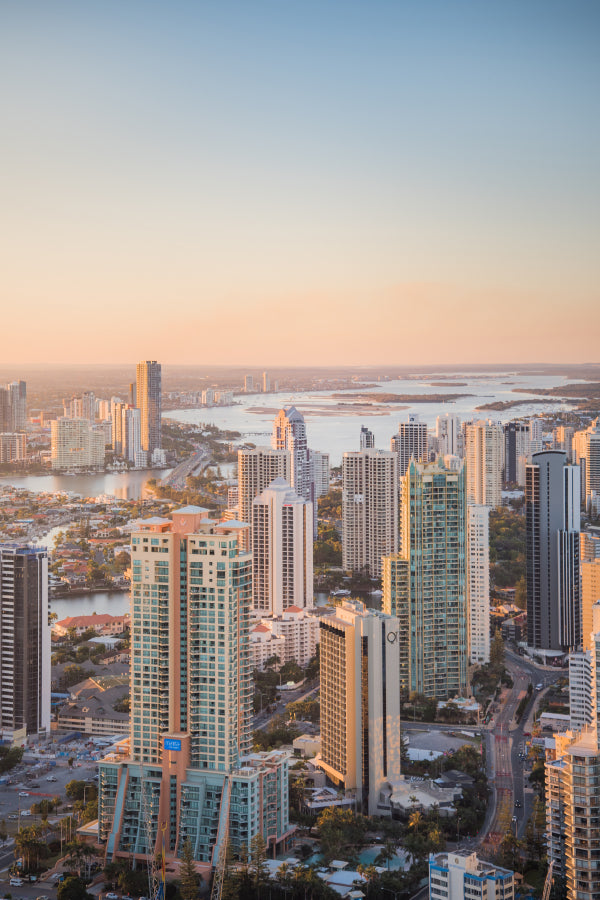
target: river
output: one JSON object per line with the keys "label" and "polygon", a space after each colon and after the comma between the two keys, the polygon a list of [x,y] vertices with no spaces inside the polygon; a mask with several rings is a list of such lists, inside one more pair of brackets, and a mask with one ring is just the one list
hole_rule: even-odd
{"label": "river", "polygon": [[[364,389],[357,385],[356,393],[368,393],[376,402],[378,394],[471,394],[448,402],[384,403],[374,412],[352,408],[353,398],[332,399],[330,391],[282,392],[275,394],[258,394],[237,397],[235,406],[166,411],[164,417],[191,424],[211,424],[225,430],[235,430],[257,445],[269,444],[275,411],[285,406],[296,405],[306,419],[308,443],[311,448],[330,454],[331,465],[340,465],[343,451],[359,449],[360,426],[365,425],[374,433],[376,447],[389,450],[391,437],[398,431],[398,422],[407,420],[408,414],[417,413],[430,429],[435,428],[436,416],[448,413],[456,415],[463,421],[485,418],[503,421],[571,407],[554,397],[543,403],[525,403],[504,411],[476,411],[477,406],[490,402],[542,399],[534,394],[515,393],[514,388],[548,388],[568,383],[564,377],[508,373],[461,373],[459,369],[455,375],[440,377],[433,375],[420,379],[405,379],[378,383],[374,388]],[[252,408],[266,410],[262,412],[251,412]],[[335,392],[349,395],[355,392]]]}
{"label": "river", "polygon": [[53,492],[64,491],[78,494],[83,497],[95,497],[105,494],[113,496],[118,499],[138,500],[145,496],[144,487],[149,478],[163,479],[170,473],[171,469],[132,470],[118,473],[112,472],[75,475],[61,475],[57,474],[28,476],[5,476],[0,479],[0,484],[8,484],[35,492]]}

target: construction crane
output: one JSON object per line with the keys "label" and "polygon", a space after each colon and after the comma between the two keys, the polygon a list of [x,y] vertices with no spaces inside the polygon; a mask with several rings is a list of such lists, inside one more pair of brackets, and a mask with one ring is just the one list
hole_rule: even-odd
{"label": "construction crane", "polygon": [[227,850],[229,839],[229,816],[231,792],[231,782],[229,776],[225,776],[221,797],[219,823],[216,841],[212,856],[212,865],[215,869],[211,894],[211,900],[221,900],[222,891],[226,868]]}
{"label": "construction crane", "polygon": [[164,867],[164,832],[166,825],[162,830],[162,871],[159,876],[155,852],[156,837],[153,832],[152,823],[152,799],[149,800],[148,793],[152,794],[152,786],[145,778],[143,765],[140,765],[141,810],[145,828],[148,875],[148,896],[150,900],[164,899],[165,888]]}
{"label": "construction crane", "polygon": [[552,876],[553,870],[554,860],[551,860],[548,869],[543,889],[542,900],[549,900],[550,894],[552,888],[553,880]]}

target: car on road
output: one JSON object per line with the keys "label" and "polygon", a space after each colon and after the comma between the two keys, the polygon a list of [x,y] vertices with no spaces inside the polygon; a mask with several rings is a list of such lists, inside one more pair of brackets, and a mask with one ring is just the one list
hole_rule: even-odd
{"label": "car on road", "polygon": [[520,800],[515,800],[514,806],[516,807],[514,808],[521,808],[522,806],[522,804]]}
{"label": "car on road", "polygon": [[57,782],[57,778],[54,776],[49,776],[45,778],[47,782]]}
{"label": "car on road", "polygon": [[11,878],[9,884],[10,882],[10,886],[15,886],[19,887],[23,885],[23,880],[19,878]]}
{"label": "car on road", "polygon": [[19,794],[20,797],[29,797],[30,795],[28,791],[20,791]]}
{"label": "car on road", "polygon": [[48,896],[46,895],[41,895],[37,897],[36,896],[35,900],[49,900]]}
{"label": "car on road", "polygon": [[105,896],[106,900],[119,900],[118,894],[114,892],[109,892],[105,894]]}

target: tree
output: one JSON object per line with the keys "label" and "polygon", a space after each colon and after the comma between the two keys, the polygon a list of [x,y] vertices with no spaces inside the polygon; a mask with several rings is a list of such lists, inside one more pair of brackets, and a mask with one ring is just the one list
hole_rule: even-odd
{"label": "tree", "polygon": [[85,884],[82,879],[76,876],[68,876],[57,886],[57,900],[93,900],[92,895],[87,892]]}
{"label": "tree", "polygon": [[261,834],[257,833],[251,840],[250,849],[250,872],[257,894],[260,892],[261,886],[265,884],[269,877],[269,871],[266,864],[267,850],[266,842]]}
{"label": "tree", "polygon": [[0,824],[0,840],[3,844],[6,842],[8,835],[6,822],[3,818]]}
{"label": "tree", "polygon": [[503,670],[505,665],[505,650],[504,643],[500,629],[496,629],[493,639],[490,646],[490,667],[498,671]]}
{"label": "tree", "polygon": [[180,872],[181,877],[180,892],[183,900],[194,900],[198,896],[199,886],[199,881],[194,862],[192,846],[190,839],[186,838],[182,851],[182,860]]}
{"label": "tree", "polygon": [[383,845],[381,850],[375,859],[375,865],[380,866],[385,865],[388,870],[390,861],[396,857],[396,846],[394,842],[390,840],[386,840]]}

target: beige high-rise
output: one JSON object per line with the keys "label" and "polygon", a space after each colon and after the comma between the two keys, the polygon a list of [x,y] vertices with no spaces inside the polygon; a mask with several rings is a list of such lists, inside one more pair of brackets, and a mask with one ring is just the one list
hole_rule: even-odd
{"label": "beige high-rise", "polygon": [[401,780],[400,698],[398,688],[398,619],[367,608],[358,601],[346,600],[336,610],[334,616],[323,616],[320,621],[321,717],[321,767],[335,783],[355,792],[357,806],[363,813],[371,815],[390,815],[392,790]]}
{"label": "beige high-rise", "polygon": [[398,552],[398,510],[399,496],[398,473],[398,456],[395,452],[372,449],[344,453],[342,463],[342,564],[344,569],[356,571],[367,569],[372,577],[381,577],[382,557]]}
{"label": "beige high-rise", "polygon": [[253,512],[253,501],[260,494],[277,478],[281,477],[290,483],[291,474],[290,455],[289,451],[284,449],[274,449],[267,447],[257,447],[253,449],[242,448],[238,452],[238,515],[240,520],[247,523],[250,527],[242,538],[241,545],[244,549],[250,549]]}
{"label": "beige high-rise", "polygon": [[504,433],[502,425],[489,421],[465,424],[465,446],[467,502],[497,508],[501,506],[502,476],[503,465]]}

